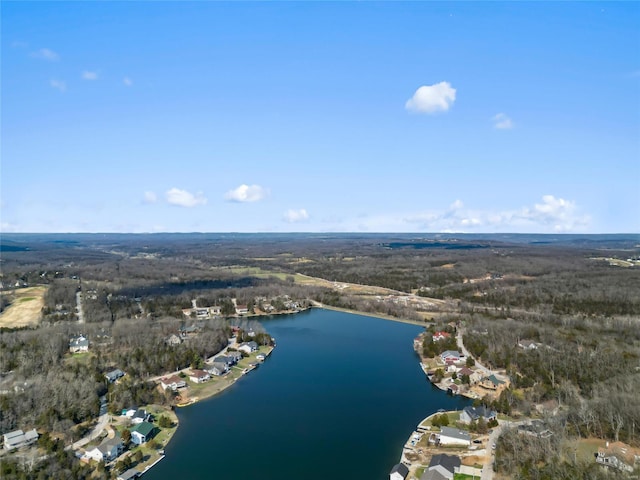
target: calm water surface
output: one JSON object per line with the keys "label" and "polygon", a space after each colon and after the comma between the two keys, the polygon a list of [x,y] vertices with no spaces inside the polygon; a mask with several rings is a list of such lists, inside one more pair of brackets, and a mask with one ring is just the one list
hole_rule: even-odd
{"label": "calm water surface", "polygon": [[300,478],[307,480],[342,479],[382,480],[388,478],[388,471],[399,460],[403,444],[420,420],[441,408],[457,409],[469,404],[468,400],[447,395],[430,385],[422,371],[412,347],[412,341],[422,329],[416,326],[328,310],[314,310],[304,313],[263,321],[265,328],[276,338],[277,347],[264,364],[221,394],[178,411],[180,427],[166,450],[167,457],[144,476],[145,480],[258,478],[262,480]]}

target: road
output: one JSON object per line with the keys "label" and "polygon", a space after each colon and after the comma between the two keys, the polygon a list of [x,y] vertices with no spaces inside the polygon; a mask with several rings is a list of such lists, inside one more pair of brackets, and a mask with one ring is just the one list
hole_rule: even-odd
{"label": "road", "polygon": [[98,419],[98,423],[90,433],[90,434],[86,436],[69,446],[65,448],[67,450],[72,449],[76,450],[82,447],[91,441],[97,438],[101,433],[108,425],[109,421],[109,414],[108,413],[101,415]]}
{"label": "road", "polygon": [[[463,354],[468,358],[473,357],[464,346],[462,337],[463,335],[463,329],[458,327],[457,336],[456,338],[458,347]],[[482,370],[485,376],[489,376],[493,373],[490,369],[482,365],[476,360],[475,365],[479,370]]]}
{"label": "road", "polygon": [[78,319],[78,323],[81,324],[85,323],[82,304],[82,294],[80,291],[76,293],[77,313]]}

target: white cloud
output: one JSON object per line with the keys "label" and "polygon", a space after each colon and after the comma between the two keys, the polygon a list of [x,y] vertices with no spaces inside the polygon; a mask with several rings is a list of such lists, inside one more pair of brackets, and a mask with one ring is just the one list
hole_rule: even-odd
{"label": "white cloud", "polygon": [[60,57],[57,53],[51,50],[46,48],[41,49],[31,53],[31,57],[49,61],[58,61]]}
{"label": "white cloud", "polygon": [[123,79],[123,84],[128,87],[133,85],[133,83],[132,79],[126,76]]}
{"label": "white cloud", "polygon": [[0,232],[11,233],[20,231],[20,229],[17,225],[7,222],[1,222],[0,225]]}
{"label": "white cloud", "polygon": [[511,119],[506,114],[502,113],[497,113],[492,119],[494,123],[494,128],[499,129],[513,129],[514,125]]}
{"label": "white cloud", "polygon": [[157,196],[154,192],[150,191],[145,191],[144,194],[144,203],[148,204],[152,204],[157,203]]}
{"label": "white cloud", "polygon": [[252,202],[259,201],[267,197],[269,193],[268,190],[258,185],[249,185],[243,184],[238,187],[225,193],[225,199],[234,202]]}
{"label": "white cloud", "polygon": [[97,72],[87,71],[83,71],[82,74],[82,79],[87,80],[97,80],[98,78],[98,74]]}
{"label": "white cloud", "polygon": [[454,211],[462,209],[464,206],[463,202],[461,200],[457,199],[449,206],[449,210],[452,211]]}
{"label": "white cloud", "polygon": [[302,222],[309,219],[309,215],[306,209],[289,209],[284,215],[284,220],[289,223],[293,223]]}
{"label": "white cloud", "polygon": [[166,199],[169,204],[189,208],[206,204],[207,200],[201,192],[196,193],[195,195],[185,190],[182,190],[174,187],[166,192]]}
{"label": "white cloud", "polygon": [[408,111],[418,113],[425,113],[430,114],[447,111],[454,103],[456,96],[456,89],[451,86],[449,82],[441,82],[436,84],[428,86],[423,86],[419,87],[411,98],[406,102],[405,107]]}
{"label": "white cloud", "polygon": [[55,79],[51,79],[50,82],[50,86],[60,91],[61,92],[65,92],[66,90],[66,82]]}

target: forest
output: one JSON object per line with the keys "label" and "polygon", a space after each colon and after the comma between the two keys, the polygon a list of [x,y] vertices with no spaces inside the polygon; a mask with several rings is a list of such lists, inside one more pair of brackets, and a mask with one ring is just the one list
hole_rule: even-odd
{"label": "forest", "polygon": [[[168,404],[172,401],[146,381],[151,377],[198,363],[225,346],[232,324],[263,330],[256,320],[237,318],[233,301],[258,311],[266,305],[281,310],[292,301],[304,308],[316,303],[421,322],[427,327],[463,328],[465,345],[481,363],[506,370],[513,383],[492,406],[511,415],[530,415],[538,404],[554,400],[561,407],[552,424],[559,438],[600,438],[639,446],[640,406],[640,262],[625,269],[602,259],[639,259],[639,236],[486,236],[337,235],[303,234],[13,235],[2,237],[2,311],[13,306],[15,289],[43,284],[47,288],[38,326],[15,329],[0,328],[0,431],[34,427],[66,442],[82,436],[97,416],[100,395],[109,395],[113,409],[151,402]],[[565,454],[547,455],[554,445],[531,446],[532,457],[522,461],[521,437],[505,435],[499,443],[497,469],[516,478],[570,478],[580,468],[586,478],[608,478],[600,469],[578,464]],[[91,355],[79,358],[68,353],[69,339],[80,333],[90,339]],[[197,322],[199,334],[175,347],[166,343],[167,336]],[[219,317],[199,321],[184,312],[193,307],[218,306],[222,311]],[[105,381],[104,373],[116,367],[127,372],[126,380],[114,386]],[[18,479],[25,469],[3,459],[3,469]],[[384,288],[384,293],[334,286],[340,283]],[[526,349],[519,345],[525,339],[537,347]],[[436,353],[432,344],[424,344],[425,352]],[[80,293],[83,324],[77,309]]]}

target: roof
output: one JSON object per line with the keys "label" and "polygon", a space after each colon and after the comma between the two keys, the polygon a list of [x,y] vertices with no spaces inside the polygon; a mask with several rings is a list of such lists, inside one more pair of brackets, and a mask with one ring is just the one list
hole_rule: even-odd
{"label": "roof", "polygon": [[202,370],[192,370],[190,374],[190,376],[198,378],[203,378],[209,375],[208,372],[206,372]]}
{"label": "roof", "polygon": [[440,435],[452,438],[460,439],[461,440],[470,441],[471,439],[470,435],[463,431],[449,427],[445,427],[441,427],[441,431]]}
{"label": "roof", "polygon": [[493,374],[488,377],[487,378],[487,379],[496,385],[500,385],[505,383],[504,381],[500,380]]}
{"label": "roof", "polygon": [[173,376],[163,378],[162,377],[161,382],[165,384],[165,385],[174,383],[178,383],[183,382],[183,379],[176,375],[171,375]]}
{"label": "roof", "polygon": [[442,359],[443,358],[448,356],[459,357],[462,355],[457,351],[448,350],[444,352],[441,355]]}
{"label": "roof", "polygon": [[251,341],[247,343],[250,347],[255,348],[259,347],[258,346],[258,345],[255,341]]}
{"label": "roof", "polygon": [[148,422],[144,421],[137,425],[135,428],[131,429],[131,432],[137,432],[142,435],[147,436],[155,429],[154,425]]}
{"label": "roof", "polygon": [[104,441],[97,447],[100,452],[104,454],[110,452],[114,447],[119,445],[122,444],[122,439],[118,436],[115,437],[110,439],[107,439]]}
{"label": "roof", "polygon": [[409,470],[405,464],[400,463],[395,465],[394,465],[390,472],[390,475],[394,473],[399,473],[404,477],[408,476]]}
{"label": "roof", "polygon": [[120,480],[129,480],[137,478],[140,476],[140,472],[137,469],[133,468],[128,470],[127,470],[119,475],[118,475],[117,479]]}
{"label": "roof", "polygon": [[459,376],[466,375],[470,376],[475,373],[474,371],[467,367],[463,367],[458,373]]}
{"label": "roof", "polygon": [[420,480],[449,480],[449,478],[436,469],[427,469],[429,470],[425,470],[423,474],[420,478]]}
{"label": "roof", "polygon": [[478,407],[467,406],[463,410],[472,420],[476,420],[482,417],[486,419],[497,416],[497,412],[490,409],[483,405]]}
{"label": "roof", "polygon": [[439,465],[443,467],[452,473],[454,473],[456,467],[460,467],[461,463],[460,458],[454,455],[438,454],[433,456],[429,464],[429,467],[433,467]]}
{"label": "roof", "polygon": [[80,337],[72,338],[70,342],[70,344],[69,342],[70,347],[88,347],[89,343],[88,339],[82,336],[78,336]]}
{"label": "roof", "polygon": [[105,378],[106,376],[109,381],[113,381],[125,375],[123,371],[119,369],[115,369],[115,370],[105,373]]}

